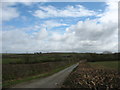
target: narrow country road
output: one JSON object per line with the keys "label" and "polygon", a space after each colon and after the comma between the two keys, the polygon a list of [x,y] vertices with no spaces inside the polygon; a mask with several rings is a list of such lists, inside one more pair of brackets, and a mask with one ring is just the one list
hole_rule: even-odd
{"label": "narrow country road", "polygon": [[11,88],[59,88],[61,84],[62,84],[65,79],[70,73],[78,64],[75,64],[57,73],[52,75],[45,78],[40,79],[36,80],[30,80],[32,81],[22,83],[17,85]]}

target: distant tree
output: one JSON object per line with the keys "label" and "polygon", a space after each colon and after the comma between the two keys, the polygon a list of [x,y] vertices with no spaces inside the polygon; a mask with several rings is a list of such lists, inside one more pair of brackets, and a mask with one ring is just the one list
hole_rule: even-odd
{"label": "distant tree", "polygon": [[42,52],[38,53],[41,54],[42,54]]}
{"label": "distant tree", "polygon": [[33,54],[37,54],[38,55],[43,53],[41,52],[36,52]]}

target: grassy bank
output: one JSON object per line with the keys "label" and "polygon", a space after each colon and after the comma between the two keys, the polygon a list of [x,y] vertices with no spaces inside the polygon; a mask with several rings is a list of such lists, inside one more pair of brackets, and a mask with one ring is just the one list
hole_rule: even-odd
{"label": "grassy bank", "polygon": [[38,79],[49,76],[58,72],[74,64],[74,63],[70,64],[69,64],[65,66],[57,68],[49,72],[40,74],[34,76],[30,76],[25,78],[14,80],[8,81],[4,83],[3,82],[3,86],[2,84],[3,88],[7,88],[20,83],[29,81],[34,79]]}

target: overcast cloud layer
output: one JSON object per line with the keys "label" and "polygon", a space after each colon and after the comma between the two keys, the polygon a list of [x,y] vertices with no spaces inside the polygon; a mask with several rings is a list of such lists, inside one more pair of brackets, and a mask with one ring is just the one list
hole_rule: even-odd
{"label": "overcast cloud layer", "polygon": [[[49,19],[45,21],[41,24],[37,23],[36,25],[22,28],[18,28],[10,26],[5,26],[3,27],[2,36],[2,41],[3,45],[2,47],[3,51],[1,52],[32,52],[41,51],[46,52],[57,51],[84,52],[99,52],[108,51],[117,52],[118,48],[118,3],[117,1],[113,1],[111,2],[106,2],[106,7],[104,11],[105,12],[94,11],[96,10],[90,10],[85,7],[82,5],[78,5],[74,6],[70,5],[62,9],[60,9],[50,5],[47,6],[41,5],[37,10],[28,12],[34,17],[40,19],[44,19],[53,17],[58,18],[74,18],[76,17],[78,18],[92,16],[96,17],[93,19],[86,18],[84,21],[80,19],[77,23],[70,25],[72,24],[67,24],[73,20],[68,21],[68,23],[66,22],[58,22],[56,19],[50,20]],[[22,17],[23,21],[27,19],[27,17],[20,16],[20,12],[17,8],[13,7],[12,6],[12,5],[16,5],[16,3],[6,3],[1,7],[3,12],[3,16],[0,16],[1,19],[2,17],[3,23],[11,20],[17,18]],[[65,32],[56,32],[51,29],[57,27],[67,27],[63,30],[61,30]],[[25,32],[29,32],[29,30],[32,30],[32,33],[27,33]],[[23,4],[28,5],[30,4],[23,3]]]}

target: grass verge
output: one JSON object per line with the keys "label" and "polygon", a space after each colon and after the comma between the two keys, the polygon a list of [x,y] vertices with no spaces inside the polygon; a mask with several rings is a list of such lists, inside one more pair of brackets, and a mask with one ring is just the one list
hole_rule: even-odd
{"label": "grass verge", "polygon": [[61,67],[58,68],[53,70],[53,71],[41,74],[33,76],[31,76],[29,77],[16,80],[12,80],[4,83],[2,85],[3,88],[9,88],[15,85],[20,83],[29,81],[34,79],[38,79],[39,77],[39,79],[45,77],[52,75],[70,66],[76,63],[71,63],[73,64],[69,64],[65,66]]}

